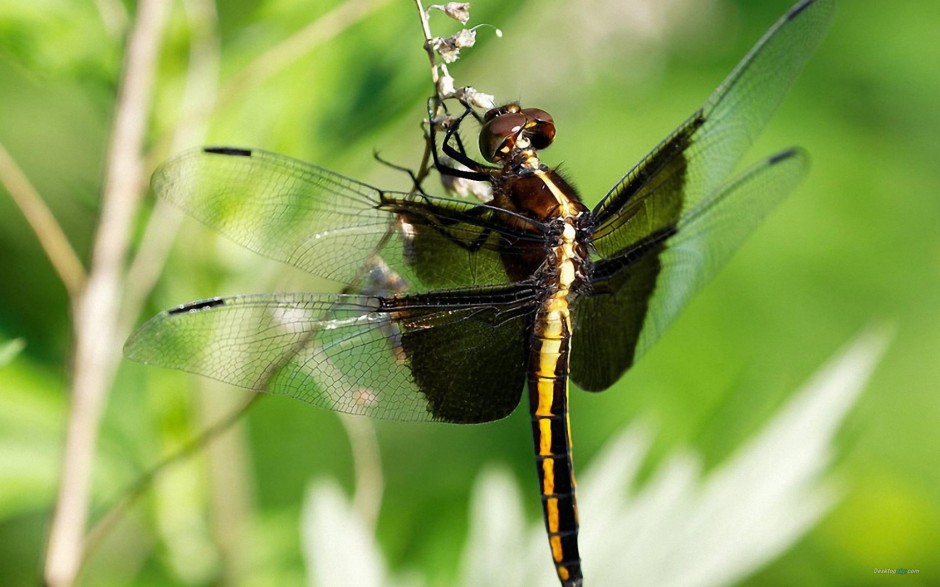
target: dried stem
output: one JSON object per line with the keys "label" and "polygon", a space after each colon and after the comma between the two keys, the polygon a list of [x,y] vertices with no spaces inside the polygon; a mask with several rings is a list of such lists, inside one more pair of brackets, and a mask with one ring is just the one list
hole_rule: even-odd
{"label": "dried stem", "polygon": [[[423,46],[429,60],[432,83],[435,90],[433,112],[438,112],[443,99],[439,91],[440,72],[434,50],[432,46],[432,36],[427,12],[423,6],[422,0],[415,0],[424,39]],[[420,185],[430,172],[432,152],[430,140],[425,140],[425,147],[416,176],[416,184]],[[442,64],[445,74],[448,75],[446,66]],[[429,119],[428,124],[434,124]]]}
{"label": "dried stem", "polygon": [[[475,32],[481,25],[459,31],[456,35],[446,38],[434,37],[431,32],[429,21],[429,11],[424,8],[421,0],[415,0],[424,37],[424,48],[430,64],[430,70],[435,92],[429,103],[425,148],[415,180],[416,186],[420,186],[433,168],[431,163],[433,144],[432,134],[436,131],[445,131],[450,121],[445,104],[445,100],[456,100],[469,109],[480,108],[489,109],[495,107],[493,96],[482,93],[469,86],[455,88],[455,81],[448,71],[446,64],[456,61],[459,57],[460,49],[475,45]],[[448,3],[444,5],[432,5],[429,9],[438,9],[465,25],[469,19],[469,3]],[[442,180],[448,190],[463,194],[472,193],[479,197],[487,191],[457,185],[469,186],[478,183],[456,178],[448,183],[442,175]],[[497,36],[502,36],[502,32],[495,28]],[[474,113],[475,118],[481,120],[480,116]]]}
{"label": "dried stem", "polygon": [[0,143],[0,181],[8,191],[12,199],[22,212],[64,285],[71,299],[76,299],[80,293],[86,277],[84,267],[55,218],[35,188],[4,147]]}
{"label": "dried stem", "polygon": [[[428,13],[424,8],[421,0],[415,0],[425,41],[423,45],[429,60],[431,67],[431,73],[432,81],[437,91],[440,74],[438,65],[434,50],[432,46],[432,35],[429,24]],[[445,73],[447,68],[443,64],[440,67],[444,68]]]}
{"label": "dried stem", "polygon": [[[183,7],[189,30],[191,41],[186,80],[181,101],[183,115],[173,129],[171,151],[175,152],[191,145],[203,143],[208,130],[208,118],[193,115],[211,108],[217,97],[220,56],[220,41],[218,36],[216,7],[212,0],[200,0],[185,2]],[[132,260],[128,271],[126,296],[121,321],[121,329],[129,329],[133,322],[137,320],[141,307],[157,282],[165,264],[182,217],[177,209],[162,200],[157,200],[146,226],[138,251]]]}
{"label": "dried stem", "polygon": [[95,0],[95,5],[107,32],[115,39],[119,38],[125,31],[128,21],[128,15],[127,10],[119,0]]}
{"label": "dried stem", "polygon": [[67,432],[62,475],[45,564],[45,577],[48,584],[56,586],[73,584],[79,568],[90,499],[90,482],[99,425],[107,393],[113,380],[123,334],[117,326],[123,281],[124,264],[129,246],[134,218],[141,198],[144,184],[143,147],[158,53],[168,4],[161,0],[141,0],[137,6],[137,14],[129,38],[117,102],[107,164],[100,223],[96,234],[90,271],[84,293],[73,302],[75,350],[72,368],[71,405]]}
{"label": "dried stem", "polygon": [[[125,294],[119,330],[126,331],[137,318],[144,301],[151,291],[162,271],[180,221],[180,213],[164,202],[158,201],[149,219],[136,256],[132,260],[127,274]],[[192,41],[190,47],[190,60],[182,101],[183,112],[191,112],[213,102],[216,95],[220,46],[217,31],[217,18],[214,1],[209,0],[192,0],[182,5]],[[209,427],[196,438],[135,481],[95,523],[89,532],[83,559],[84,563],[130,507],[165,469],[186,458],[229,428],[247,408],[247,405]],[[201,142],[206,135],[208,123],[203,120],[199,124],[177,125],[173,134],[175,147]]]}

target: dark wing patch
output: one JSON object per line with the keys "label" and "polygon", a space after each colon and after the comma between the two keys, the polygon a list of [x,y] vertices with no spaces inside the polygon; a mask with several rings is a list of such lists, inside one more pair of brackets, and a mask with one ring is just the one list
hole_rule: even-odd
{"label": "dark wing patch", "polygon": [[526,333],[536,308],[535,290],[525,287],[513,287],[500,291],[493,291],[484,296],[460,291],[446,292],[391,298],[384,305],[394,318],[401,332],[400,343],[415,382],[427,398],[429,410],[436,420],[463,423],[484,422],[504,418],[518,405],[526,373]]}
{"label": "dark wing patch", "polygon": [[673,230],[664,230],[640,243],[631,251],[615,259],[601,261],[592,272],[592,289],[576,298],[572,309],[574,346],[571,352],[571,377],[581,388],[590,391],[601,391],[613,384],[626,370],[637,356],[636,347],[648,315],[657,279],[662,269],[662,255],[666,239],[673,234]]}

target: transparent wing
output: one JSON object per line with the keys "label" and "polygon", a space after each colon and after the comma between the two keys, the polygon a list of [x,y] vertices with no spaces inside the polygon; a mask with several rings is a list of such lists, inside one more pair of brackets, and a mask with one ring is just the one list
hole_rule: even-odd
{"label": "transparent wing", "polygon": [[703,106],[616,184],[594,210],[597,226],[593,234],[594,249],[602,256],[611,257],[629,249],[650,235],[676,225],[681,215],[695,209],[701,201],[720,189],[762,130],[792,84],[822,40],[832,16],[835,0],[803,0],[776,22],[709,98]]}
{"label": "transparent wing", "polygon": [[535,307],[533,291],[520,287],[509,287],[384,297],[313,294],[268,294],[219,298],[192,303],[161,313],[144,324],[128,339],[124,350],[126,357],[142,363],[183,370],[251,390],[296,398],[329,410],[393,420],[469,423],[495,420],[506,416],[518,405],[525,376],[525,324]]}
{"label": "transparent wing", "polygon": [[755,166],[684,214],[676,227],[655,233],[631,249],[618,256],[600,261],[595,267],[591,282],[594,289],[576,298],[572,309],[574,342],[571,353],[571,377],[581,388],[594,391],[604,390],[611,385],[644,353],[652,346],[691,298],[728,260],[745,239],[806,174],[809,164],[804,152],[789,149]]}
{"label": "transparent wing", "polygon": [[825,34],[834,8],[834,0],[802,0],[774,24],[707,101],[705,105],[629,172],[595,208],[592,241],[597,258],[585,292],[574,302],[573,317],[572,378],[585,389],[602,390],[612,384],[654,342],[692,296],[722,266],[744,239],[806,172],[806,157],[795,149],[767,159],[728,184],[726,179],[748,150]]}
{"label": "transparent wing", "polygon": [[347,284],[358,276],[364,264],[378,255],[414,288],[475,286],[509,283],[500,254],[511,254],[519,240],[537,240],[546,228],[542,224],[507,211],[468,200],[383,191],[307,163],[265,151],[228,148],[208,148],[188,151],[162,165],[155,173],[152,182],[156,193],[239,244],[266,257],[285,262],[324,278]]}

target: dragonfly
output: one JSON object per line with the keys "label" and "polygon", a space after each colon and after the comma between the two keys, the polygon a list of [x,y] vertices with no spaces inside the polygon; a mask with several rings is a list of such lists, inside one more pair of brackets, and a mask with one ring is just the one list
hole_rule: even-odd
{"label": "dragonfly", "polygon": [[[555,139],[555,121],[546,111],[513,103],[489,111],[480,120],[480,162],[469,156],[458,134],[466,112],[432,148],[440,172],[490,185],[490,201],[381,189],[290,157],[254,149],[211,147],[185,152],[158,168],[152,182],[155,194],[254,252],[344,285],[361,283],[364,268],[377,265],[406,287],[362,287],[351,293],[269,293],[205,299],[170,308],[145,322],[125,343],[125,355],[134,361],[198,374],[249,390],[295,398],[324,409],[382,419],[473,424],[503,419],[516,409],[526,387],[542,509],[552,559],[559,582],[566,587],[583,586],[568,404],[569,382],[592,393],[614,384],[660,337],[690,299],[722,267],[744,240],[806,174],[809,159],[799,147],[782,150],[735,174],[735,170],[826,33],[835,0],[801,0],[778,20],[696,112],[615,183],[597,205],[589,209],[560,173],[542,162],[541,154]],[[437,150],[463,165],[447,166]]]}

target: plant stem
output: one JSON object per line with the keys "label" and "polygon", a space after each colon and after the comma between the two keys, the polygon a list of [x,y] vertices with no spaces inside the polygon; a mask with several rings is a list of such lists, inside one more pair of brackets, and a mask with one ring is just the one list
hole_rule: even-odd
{"label": "plant stem", "polygon": [[117,366],[123,334],[117,327],[124,283],[124,268],[134,221],[143,191],[145,173],[142,155],[157,61],[168,4],[162,0],[141,0],[129,38],[116,106],[102,198],[102,213],[95,239],[88,281],[83,292],[72,301],[75,352],[72,366],[71,403],[59,491],[51,528],[44,570],[46,582],[55,587],[73,585],[79,570],[89,507],[92,469],[100,420]]}

